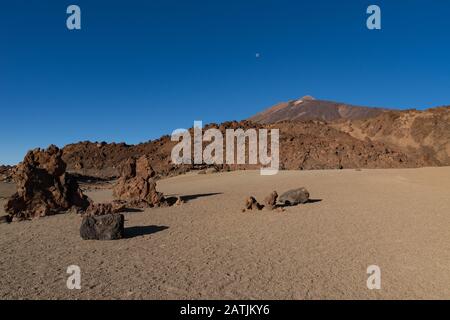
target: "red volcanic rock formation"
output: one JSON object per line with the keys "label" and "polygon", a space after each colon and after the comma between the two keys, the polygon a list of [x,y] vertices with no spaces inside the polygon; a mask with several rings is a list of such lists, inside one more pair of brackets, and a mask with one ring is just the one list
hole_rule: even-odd
{"label": "red volcanic rock formation", "polygon": [[98,216],[112,214],[118,213],[122,212],[126,210],[126,208],[125,204],[119,201],[112,201],[114,202],[106,203],[91,203],[84,213],[85,216]]}
{"label": "red volcanic rock formation", "polygon": [[46,150],[36,149],[28,152],[23,161],[16,168],[14,174],[14,180],[17,185],[17,191],[8,201],[5,206],[6,212],[11,216],[12,220],[21,220],[50,215],[63,212],[74,207],[79,210],[83,210],[89,205],[89,201],[87,197],[83,195],[76,181],[66,173],[66,163],[61,159],[62,154],[61,150],[52,145]]}
{"label": "red volcanic rock formation", "polygon": [[392,111],[383,113],[378,117],[350,122],[338,123],[333,125],[338,129],[349,134],[354,137],[360,139],[364,139],[368,138],[379,143],[382,143],[389,147],[412,155],[421,160],[424,165],[435,165],[446,166],[450,165],[450,107],[439,107],[422,111],[416,110]]}
{"label": "red volcanic rock formation", "polygon": [[123,165],[119,168],[120,178],[114,187],[113,194],[117,200],[124,201],[132,206],[141,207],[152,207],[169,206],[168,202],[161,193],[156,191],[156,183],[154,179],[155,173],[150,163],[150,159],[146,156],[143,156],[138,159],[131,158],[124,162]]}
{"label": "red volcanic rock formation", "polygon": [[[264,125],[243,121],[239,122],[235,121],[219,124],[209,124],[204,129],[217,128],[223,132],[227,129],[245,129],[253,128],[280,129],[280,169],[291,170],[369,168],[395,168],[429,166],[438,164],[431,157],[424,159],[420,157],[415,153],[410,153],[393,145],[387,145],[380,141],[373,141],[369,139],[361,139],[348,132],[344,132],[330,124],[319,121],[309,121],[305,122],[287,121]],[[111,144],[105,145],[83,142],[65,147],[63,157],[68,163],[68,169],[72,172],[106,178],[121,176],[119,170],[129,158],[138,158],[146,154],[152,168],[159,173],[154,178],[177,175],[195,169],[205,169],[207,165],[174,165],[171,161],[171,150],[176,143],[165,137],[161,139],[133,146],[125,146],[121,144]],[[215,167],[220,171],[225,171],[245,169],[259,169],[260,165],[249,165],[223,164]],[[82,170],[76,170],[76,163],[81,163]],[[97,152],[101,151],[102,156]]]}
{"label": "red volcanic rock formation", "polygon": [[0,183],[1,181],[6,182],[11,182],[12,180],[13,167],[11,166],[0,165]]}

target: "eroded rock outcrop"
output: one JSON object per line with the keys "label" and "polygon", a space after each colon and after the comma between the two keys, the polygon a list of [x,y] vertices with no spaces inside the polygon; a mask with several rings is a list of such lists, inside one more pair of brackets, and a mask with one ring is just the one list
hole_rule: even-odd
{"label": "eroded rock outcrop", "polygon": [[[360,130],[353,132],[348,132],[336,124],[313,120],[305,122],[287,121],[272,124],[259,124],[246,121],[236,121],[205,125],[204,130],[215,128],[220,130],[225,137],[226,129],[270,129],[280,129],[280,170],[346,169],[355,168],[401,168],[450,164],[450,160],[446,162],[435,162],[435,156],[431,153],[424,158],[424,150],[412,153],[395,145],[388,144],[375,139],[365,139],[356,135]],[[144,155],[148,155],[154,170],[158,172],[159,177],[173,176],[193,170],[201,170],[197,173],[207,174],[208,165],[193,164],[175,165],[171,160],[171,153],[177,142],[171,141],[170,137],[165,136],[160,139],[133,146],[122,144],[99,144],[86,142],[69,145],[64,148],[64,160],[68,162],[68,170],[85,175],[106,178],[120,177],[119,168],[128,158],[138,158]],[[223,172],[227,171],[261,169],[261,164],[231,164],[215,166],[218,171]],[[437,134],[441,138],[432,140],[439,146],[442,137],[449,136],[446,125]],[[248,151],[248,138],[245,147]],[[190,128],[191,138],[193,133]]]}
{"label": "eroded rock outcrop", "polygon": [[57,147],[53,145],[46,150],[36,149],[28,152],[23,161],[14,169],[14,180],[17,186],[17,191],[7,202],[5,206],[5,210],[10,216],[12,220],[22,220],[51,215],[63,212],[73,208],[77,210],[85,210],[90,204],[89,200],[82,192],[75,179],[66,173],[66,163],[61,159],[62,154],[61,150]]}
{"label": "eroded rock outcrop", "polygon": [[11,166],[0,165],[0,182],[10,182],[13,180],[12,177],[13,169],[15,169]]}
{"label": "eroded rock outcrop", "polygon": [[156,190],[156,182],[154,178],[156,174],[150,163],[150,159],[146,156],[143,156],[137,159],[131,158],[124,162],[119,169],[120,177],[113,190],[114,198],[120,201],[124,201],[131,206],[140,207],[157,207],[168,206],[169,202],[165,199],[164,195]]}
{"label": "eroded rock outcrop", "polygon": [[85,216],[98,216],[112,214],[118,213],[126,211],[126,207],[124,203],[120,201],[112,201],[114,202],[104,203],[91,203],[84,213]]}

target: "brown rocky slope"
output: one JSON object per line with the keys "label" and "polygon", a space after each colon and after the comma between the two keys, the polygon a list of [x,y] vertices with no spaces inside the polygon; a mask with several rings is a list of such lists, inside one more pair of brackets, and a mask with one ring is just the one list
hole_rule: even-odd
{"label": "brown rocky slope", "polygon": [[[225,129],[272,128],[280,129],[280,169],[296,170],[354,168],[393,168],[427,166],[440,164],[432,158],[425,158],[416,154],[410,154],[381,142],[368,139],[359,139],[324,122],[316,121],[299,122],[295,121],[288,121],[265,125],[244,121],[238,122],[234,121],[224,123],[220,125],[212,124],[205,127],[205,129],[211,127],[219,128],[223,133]],[[160,176],[176,175],[202,166],[187,165],[177,166],[171,162],[171,151],[176,142],[172,142],[169,136],[165,136],[157,140],[135,145],[82,142],[66,146],[63,150],[63,158],[68,166],[68,171],[91,176],[107,178],[119,176],[118,169],[121,164],[131,157],[139,157],[143,155],[147,155],[151,165]],[[218,166],[223,170],[247,169],[260,167],[247,165]]]}
{"label": "brown rocky slope", "polygon": [[417,110],[398,110],[362,107],[357,107],[328,101],[318,100],[308,96],[300,99],[276,105],[250,118],[250,120],[260,123],[273,124],[281,121],[312,120],[325,120],[328,125],[361,141],[369,140],[384,144],[386,147],[408,155],[410,159],[415,159],[419,166],[433,165],[440,166],[450,165],[450,106],[434,108],[421,111]]}
{"label": "brown rocky slope", "polygon": [[450,165],[450,107],[439,107],[421,111],[416,110],[394,111],[385,112],[374,118],[365,119],[354,121],[337,123],[332,126],[339,130],[345,132],[358,139],[370,139],[384,144],[406,153],[420,157],[427,163],[443,166]]}
{"label": "brown rocky slope", "polygon": [[[253,117],[248,121],[233,121],[205,126],[219,128],[223,133],[225,129],[272,128],[280,128],[280,169],[305,169],[368,168],[393,168],[450,165],[450,107],[435,108],[423,111],[409,110],[404,111],[352,106],[345,104],[319,100],[307,96],[300,99],[277,105]],[[130,158],[137,158],[146,155],[158,176],[166,176],[177,175],[193,169],[204,169],[205,165],[174,165],[171,160],[171,152],[176,143],[170,140],[170,136],[166,135],[159,139],[135,145],[128,145],[124,143],[82,142],[71,144],[64,147],[62,157],[67,164],[67,171],[85,176],[108,179],[119,176],[118,168]],[[259,167],[246,165],[217,166],[218,170],[248,169]]]}

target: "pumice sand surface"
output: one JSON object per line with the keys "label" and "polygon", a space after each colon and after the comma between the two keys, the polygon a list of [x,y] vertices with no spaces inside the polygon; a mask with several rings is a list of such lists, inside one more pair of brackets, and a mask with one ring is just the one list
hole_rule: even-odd
{"label": "pumice sand surface", "polygon": [[[73,212],[34,220],[0,225],[0,299],[276,299],[349,299],[450,298],[450,167],[438,168],[370,170],[282,171],[274,176],[260,176],[258,171],[243,171],[203,175],[189,174],[159,181],[157,188],[167,196],[183,196],[186,202],[180,206],[157,208],[125,213],[125,239],[113,241],[83,241],[78,233],[82,218]],[[311,203],[286,208],[285,213],[267,210],[242,212],[246,197],[253,195],[260,202],[275,189],[280,194],[290,188],[306,187],[311,195]],[[81,290],[69,290],[66,285],[69,265],[78,265],[81,270]],[[378,265],[381,271],[381,290],[369,290],[366,283],[368,278],[367,267]],[[99,202],[112,200],[112,190],[107,188],[88,191],[87,195]],[[0,212],[3,216],[4,199],[14,191],[13,185],[2,183],[0,187]]]}

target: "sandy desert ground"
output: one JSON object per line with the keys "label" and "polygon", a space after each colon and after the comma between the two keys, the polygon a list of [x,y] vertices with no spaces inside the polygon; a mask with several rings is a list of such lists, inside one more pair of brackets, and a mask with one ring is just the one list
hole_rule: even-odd
{"label": "sandy desert ground", "polygon": [[[82,241],[79,235],[80,217],[73,213],[20,223],[0,224],[0,299],[142,299],[345,299],[450,298],[450,167],[438,168],[373,170],[287,171],[269,177],[260,176],[257,170],[204,175],[186,175],[159,181],[158,189],[168,195],[188,196],[188,201],[183,206],[126,213],[126,239],[115,241]],[[273,190],[281,192],[301,185],[309,189],[314,202],[289,208],[283,213],[267,211],[241,213],[246,196],[253,195],[261,200]],[[80,266],[82,272],[82,290],[68,290],[66,286],[66,268],[73,264]],[[382,290],[368,290],[366,286],[367,275],[366,270],[369,265],[379,265],[382,275]],[[98,190],[87,193],[97,202],[111,199],[111,190]],[[11,192],[11,186],[3,184],[0,188],[0,196],[4,197]],[[2,210],[4,200],[0,198]]]}

